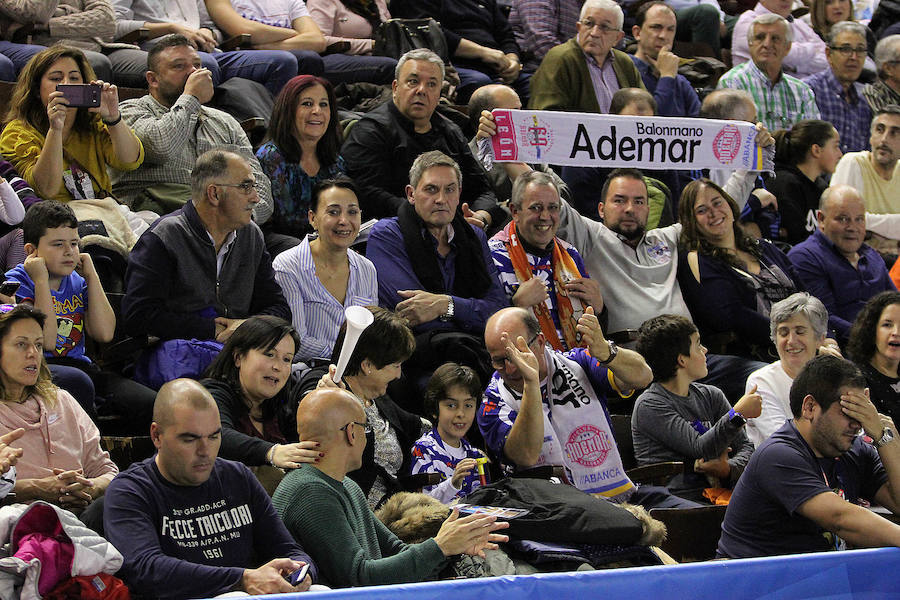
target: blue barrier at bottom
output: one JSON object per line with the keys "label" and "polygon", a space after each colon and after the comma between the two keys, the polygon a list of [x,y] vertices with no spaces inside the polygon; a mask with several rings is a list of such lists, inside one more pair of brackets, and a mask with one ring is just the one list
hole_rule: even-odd
{"label": "blue barrier at bottom", "polygon": [[[686,598],[721,600],[744,599],[773,600],[883,600],[900,598],[900,548],[883,548],[852,551],[623,569],[588,572],[547,574],[355,588],[316,593],[314,597],[330,600],[463,600],[513,598],[517,600],[532,600],[600,597],[604,600],[634,600],[638,598],[662,600]],[[307,594],[285,594],[278,598],[311,599]]]}

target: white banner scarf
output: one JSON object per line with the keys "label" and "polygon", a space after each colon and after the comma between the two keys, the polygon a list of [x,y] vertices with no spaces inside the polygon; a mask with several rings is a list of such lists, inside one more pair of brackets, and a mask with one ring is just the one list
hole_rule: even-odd
{"label": "white banner scarf", "polygon": [[[572,484],[586,493],[596,493],[618,501],[625,501],[633,493],[634,485],[626,475],[611,426],[601,402],[585,370],[575,361],[548,347],[544,349],[549,374],[542,384],[543,421],[544,437],[540,456],[536,465],[563,465]],[[496,373],[498,394],[505,404],[517,413],[521,412],[521,396],[511,391]]]}
{"label": "white banner scarf", "polygon": [[755,144],[757,130],[752,123],[737,121],[668,117],[647,117],[568,112],[495,109],[493,113],[498,133],[491,138],[494,162],[519,162],[577,166],[616,167],[630,167],[656,169],[671,168],[680,170],[703,169],[742,169],[757,171],[773,169],[769,155]]}

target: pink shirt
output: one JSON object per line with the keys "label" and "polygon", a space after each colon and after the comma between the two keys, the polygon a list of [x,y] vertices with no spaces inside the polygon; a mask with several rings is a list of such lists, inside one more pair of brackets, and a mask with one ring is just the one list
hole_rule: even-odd
{"label": "pink shirt", "polygon": [[[308,0],[306,5],[311,17],[322,32],[328,45],[338,42],[347,41],[352,45],[346,54],[358,55],[371,53],[371,41],[373,37],[373,31],[369,22],[361,16],[351,11],[339,0]],[[375,0],[382,22],[391,18],[385,0]]]}
{"label": "pink shirt", "polygon": [[56,405],[50,408],[38,396],[31,396],[24,403],[0,402],[0,434],[22,427],[26,433],[13,445],[24,449],[23,457],[17,462],[17,476],[20,480],[46,477],[52,475],[52,468],[70,470],[82,468],[86,478],[106,477],[110,481],[119,471],[107,453],[100,448],[100,432],[88,415],[68,392],[58,388]]}

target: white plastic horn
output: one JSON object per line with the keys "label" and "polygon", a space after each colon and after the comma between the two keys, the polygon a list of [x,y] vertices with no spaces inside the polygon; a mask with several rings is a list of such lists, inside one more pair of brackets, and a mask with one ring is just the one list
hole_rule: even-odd
{"label": "white plastic horn", "polygon": [[359,306],[350,306],[345,309],[346,329],[345,336],[333,379],[334,383],[339,383],[362,332],[370,325],[374,322],[374,315],[367,308]]}

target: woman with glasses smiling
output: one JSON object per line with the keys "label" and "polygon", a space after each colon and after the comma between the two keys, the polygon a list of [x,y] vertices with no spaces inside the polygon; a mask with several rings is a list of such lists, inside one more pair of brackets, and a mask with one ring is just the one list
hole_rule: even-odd
{"label": "woman with glasses smiling", "polygon": [[[417,416],[402,409],[387,395],[388,384],[401,376],[401,364],[411,356],[415,348],[415,340],[406,321],[387,309],[371,306],[366,308],[374,314],[374,322],[362,332],[347,365],[342,384],[359,399],[365,410],[366,422],[358,424],[366,428],[367,443],[363,455],[361,468],[346,474],[358,484],[367,497],[369,505],[374,509],[395,493],[402,490],[396,478],[411,472],[411,449],[418,438],[431,428],[431,424]],[[346,327],[346,323],[341,327],[331,361],[336,363],[344,342]],[[307,383],[318,382],[317,375],[304,376],[303,392],[309,391]],[[302,400],[298,411],[303,411]]]}

